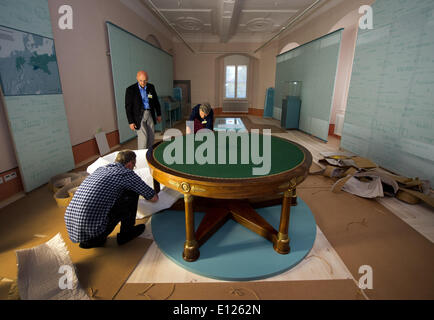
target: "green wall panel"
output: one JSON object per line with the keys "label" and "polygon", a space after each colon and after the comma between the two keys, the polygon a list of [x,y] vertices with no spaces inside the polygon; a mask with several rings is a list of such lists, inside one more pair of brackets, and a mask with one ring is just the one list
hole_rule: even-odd
{"label": "green wall panel", "polygon": [[7,96],[5,99],[9,121],[21,174],[26,192],[30,191],[48,182],[50,178],[58,174],[67,172],[74,168],[74,163],[69,133],[68,124],[66,118],[62,94],[54,95],[47,95]]}
{"label": "green wall panel", "polygon": [[434,184],[434,35],[434,0],[378,0],[373,4],[374,26],[373,30],[359,30],[341,144],[343,148],[369,158],[385,168],[406,176],[428,179]]}
{"label": "green wall panel", "polygon": [[120,137],[120,142],[122,143],[135,137],[136,133],[130,130],[125,111],[125,89],[136,81],[136,75],[138,70],[143,70],[148,72],[149,80],[155,87],[159,97],[172,95],[173,87],[173,58],[171,55],[113,24],[107,21],[110,49],[110,53],[117,113],[118,128]]}
{"label": "green wall panel", "polygon": [[46,37],[53,38],[51,22],[47,0],[0,0],[0,25],[15,29],[33,33]]}
{"label": "green wall panel", "polygon": [[327,141],[329,128],[330,114],[332,106],[337,66],[339,56],[342,28],[334,32],[317,39],[277,56],[275,90],[274,108],[281,109],[282,105],[282,101],[289,92],[289,83],[292,81],[302,81],[300,100],[301,98],[301,104],[299,129],[303,131],[311,134],[323,140]]}

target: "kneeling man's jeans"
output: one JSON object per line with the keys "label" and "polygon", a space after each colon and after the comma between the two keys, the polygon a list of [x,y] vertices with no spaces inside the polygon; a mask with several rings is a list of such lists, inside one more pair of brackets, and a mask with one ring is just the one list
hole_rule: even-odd
{"label": "kneeling man's jeans", "polygon": [[112,208],[108,214],[108,221],[106,229],[101,235],[88,241],[90,242],[102,240],[108,237],[112,232],[115,228],[119,222],[121,222],[120,233],[127,233],[132,230],[135,224],[138,202],[139,194],[133,191],[125,190],[117,200]]}

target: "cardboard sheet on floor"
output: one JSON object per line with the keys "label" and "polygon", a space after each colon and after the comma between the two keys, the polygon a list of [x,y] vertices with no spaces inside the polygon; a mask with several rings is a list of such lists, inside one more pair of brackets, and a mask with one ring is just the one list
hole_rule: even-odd
{"label": "cardboard sheet on floor", "polygon": [[434,247],[432,243],[406,223],[375,200],[361,198],[345,192],[335,193],[328,189],[309,188],[314,183],[321,184],[321,176],[309,176],[301,188],[297,188],[298,195],[308,204],[314,215],[318,225],[356,280],[360,278],[359,267],[365,265],[371,266],[373,271],[373,289],[364,291],[370,299],[434,299]]}
{"label": "cardboard sheet on floor", "polygon": [[[64,219],[65,208],[59,208],[53,200],[53,194],[45,185],[31,192],[24,198],[2,209],[0,216],[0,232],[3,236],[0,246],[0,277],[11,279],[17,279],[17,263],[15,250],[31,248],[46,242],[60,232],[70,253],[71,260],[76,267],[77,274],[81,287],[86,290],[92,288],[97,291],[95,299],[111,299],[128,278],[141,259],[152,242],[152,240],[139,237],[122,246],[118,246],[116,242],[116,235],[119,230],[119,224],[108,239],[104,248],[97,248],[86,250],[71,242],[66,231]],[[140,219],[137,223],[143,223]]]}
{"label": "cardboard sheet on floor", "polygon": [[304,281],[283,281],[273,282],[269,281],[257,282],[229,282],[207,283],[171,283],[145,284],[127,283],[121,290],[115,299],[122,300],[248,300],[252,301],[259,300],[314,300],[318,299],[327,300],[364,300],[363,296],[356,285],[353,280],[348,279],[346,280],[326,280]]}
{"label": "cardboard sheet on floor", "polygon": [[1,279],[0,282],[0,300],[8,300],[8,298],[9,292],[13,283],[13,281],[9,279]]}
{"label": "cardboard sheet on floor", "polygon": [[83,250],[76,245],[70,250],[72,260],[77,270],[77,275],[82,287],[87,288],[88,292],[92,299],[100,299],[109,300],[113,298],[126,281],[141,259],[152,242],[152,240],[139,237],[124,245],[118,246],[116,242],[116,233],[120,231],[118,230],[108,238],[105,248],[95,248],[87,250]]}
{"label": "cardboard sheet on floor", "polygon": [[[116,233],[108,238],[105,247],[86,250],[79,248],[77,244],[72,244],[69,240],[65,240],[69,249],[72,262],[75,266],[78,279],[81,286],[92,299],[102,299],[109,300],[113,298],[126,281],[145,253],[152,242],[152,240],[139,237],[122,246],[118,246],[116,242]],[[16,261],[13,256],[15,252],[11,252],[12,258],[8,257],[7,261],[2,261],[2,265],[7,262],[8,274],[12,273],[16,274]],[[60,278],[61,274],[55,274]]]}

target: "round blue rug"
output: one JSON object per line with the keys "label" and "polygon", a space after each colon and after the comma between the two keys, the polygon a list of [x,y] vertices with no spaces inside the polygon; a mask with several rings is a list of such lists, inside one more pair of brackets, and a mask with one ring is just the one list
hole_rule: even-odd
{"label": "round blue rug", "polygon": [[[272,243],[234,221],[230,219],[210,238],[200,248],[200,258],[193,262],[188,262],[183,259],[182,255],[185,238],[185,212],[168,210],[152,216],[151,223],[154,240],[160,249],[168,258],[189,271],[203,276],[220,280],[235,281],[244,281],[262,279],[283,273],[298,264],[310,251],[314,243],[316,235],[316,222],[309,208],[299,197],[298,206],[291,207],[290,216],[289,234],[290,240],[290,253],[285,255],[279,254],[273,249]],[[280,220],[281,205],[259,209],[255,210],[277,230]],[[197,228],[205,214],[201,212],[195,212],[195,228]]]}

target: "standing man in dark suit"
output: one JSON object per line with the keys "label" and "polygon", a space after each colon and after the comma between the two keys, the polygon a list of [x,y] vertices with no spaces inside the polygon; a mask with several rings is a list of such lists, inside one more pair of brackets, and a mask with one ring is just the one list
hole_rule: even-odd
{"label": "standing man in dark suit", "polygon": [[148,74],[144,71],[139,71],[136,76],[137,82],[127,88],[125,95],[125,105],[127,118],[129,123],[130,129],[137,132],[138,138],[138,149],[148,149],[154,144],[154,124],[161,121],[161,109],[156,91],[154,87],[151,83],[148,83]]}

